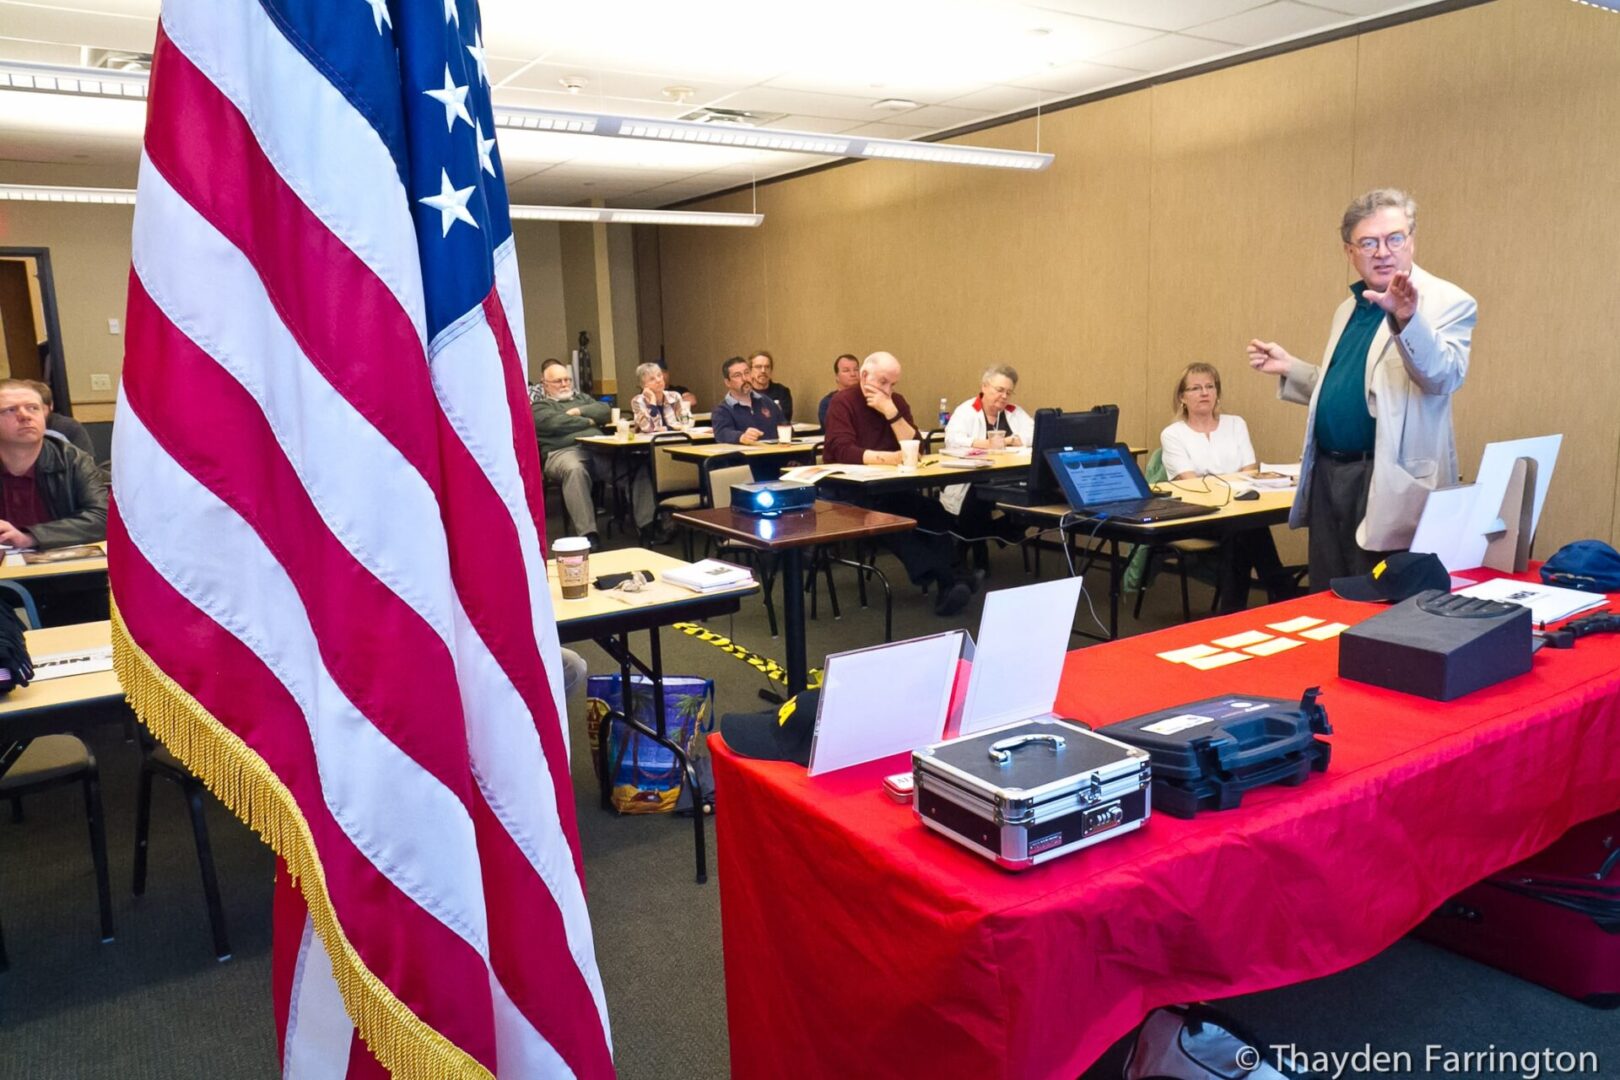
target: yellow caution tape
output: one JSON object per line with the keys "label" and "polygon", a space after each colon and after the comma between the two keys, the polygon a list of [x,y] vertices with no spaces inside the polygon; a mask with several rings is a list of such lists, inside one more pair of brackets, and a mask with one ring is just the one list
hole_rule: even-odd
{"label": "yellow caution tape", "polygon": [[[769,679],[785,685],[788,681],[786,671],[777,661],[753,652],[745,647],[698,624],[683,622],[673,624],[673,628],[688,636],[711,645],[757,669]],[[813,669],[808,673],[807,682],[809,689],[821,686],[823,674],[820,669]]]}

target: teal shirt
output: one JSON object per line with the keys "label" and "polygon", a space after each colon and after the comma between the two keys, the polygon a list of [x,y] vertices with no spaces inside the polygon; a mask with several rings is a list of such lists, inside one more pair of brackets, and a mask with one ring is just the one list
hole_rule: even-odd
{"label": "teal shirt", "polygon": [[1338,340],[1325,373],[1315,412],[1314,433],[1317,446],[1325,450],[1348,453],[1370,452],[1375,448],[1376,424],[1366,404],[1365,375],[1368,353],[1385,312],[1377,305],[1362,298],[1365,282],[1357,282],[1351,287],[1356,299],[1355,307]]}

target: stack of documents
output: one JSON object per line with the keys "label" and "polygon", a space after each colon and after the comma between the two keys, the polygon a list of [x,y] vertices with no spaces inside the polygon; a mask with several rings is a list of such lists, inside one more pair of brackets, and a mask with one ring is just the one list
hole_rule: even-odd
{"label": "stack of documents", "polygon": [[1606,604],[1607,596],[1538,583],[1499,577],[1458,590],[1458,595],[1495,601],[1519,604],[1530,609],[1533,623],[1538,625],[1554,622]]}
{"label": "stack of documents", "polygon": [[947,451],[942,453],[939,458],[940,466],[948,468],[977,469],[993,467],[994,462],[981,450],[955,452]]}
{"label": "stack of documents", "polygon": [[664,581],[698,593],[708,593],[730,589],[753,583],[753,577],[750,571],[741,567],[711,559],[706,559],[690,565],[664,571],[662,576]]}

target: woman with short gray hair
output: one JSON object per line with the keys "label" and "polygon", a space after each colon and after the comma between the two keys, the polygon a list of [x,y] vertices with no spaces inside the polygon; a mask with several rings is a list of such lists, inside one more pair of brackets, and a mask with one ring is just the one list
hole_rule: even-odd
{"label": "woman with short gray hair", "polygon": [[666,389],[664,369],[656,363],[643,363],[635,369],[641,390],[632,401],[632,416],[636,430],[643,434],[654,434],[682,429],[690,423],[688,414],[683,408],[683,400],[679,394]]}

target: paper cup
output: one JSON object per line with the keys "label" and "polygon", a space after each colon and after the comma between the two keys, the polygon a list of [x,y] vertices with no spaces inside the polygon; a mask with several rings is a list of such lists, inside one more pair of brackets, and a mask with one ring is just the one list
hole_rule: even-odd
{"label": "paper cup", "polygon": [[777,429],[777,439],[779,443],[787,444],[793,442],[794,432],[791,425],[780,425]]}
{"label": "paper cup", "polygon": [[905,471],[913,471],[917,469],[919,461],[920,447],[919,439],[900,440],[902,459],[900,468]]}
{"label": "paper cup", "polygon": [[589,567],[590,543],[585,537],[562,537],[551,546],[556,561],[560,588],[564,599],[582,599],[588,595],[590,582]]}
{"label": "paper cup", "polygon": [[612,407],[610,410],[610,424],[616,427],[620,422],[622,413],[620,407]]}

